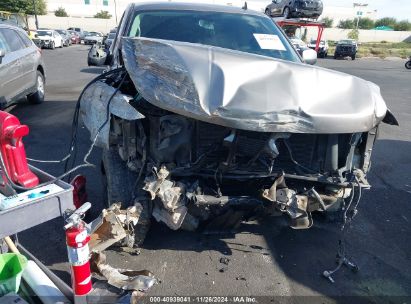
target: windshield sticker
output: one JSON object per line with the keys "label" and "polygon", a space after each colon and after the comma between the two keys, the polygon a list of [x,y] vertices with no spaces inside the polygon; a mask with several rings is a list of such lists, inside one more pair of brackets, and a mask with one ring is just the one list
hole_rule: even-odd
{"label": "windshield sticker", "polygon": [[284,45],[280,39],[277,35],[267,34],[253,34],[261,49],[275,50],[286,51],[286,49]]}

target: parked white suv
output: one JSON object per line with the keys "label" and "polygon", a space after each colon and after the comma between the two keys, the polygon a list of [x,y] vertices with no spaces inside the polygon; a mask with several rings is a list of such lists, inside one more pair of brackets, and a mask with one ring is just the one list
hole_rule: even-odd
{"label": "parked white suv", "polygon": [[[321,40],[320,43],[319,48],[317,53],[319,58],[326,58],[328,54],[329,46],[328,41],[326,40]],[[315,49],[317,40],[315,39],[311,39],[310,43],[308,45],[309,48],[314,49]]]}
{"label": "parked white suv", "polygon": [[36,38],[40,39],[42,43],[42,46],[52,49],[56,47],[58,47],[62,48],[64,43],[64,39],[57,31],[53,30],[38,30],[37,32],[37,36]]}

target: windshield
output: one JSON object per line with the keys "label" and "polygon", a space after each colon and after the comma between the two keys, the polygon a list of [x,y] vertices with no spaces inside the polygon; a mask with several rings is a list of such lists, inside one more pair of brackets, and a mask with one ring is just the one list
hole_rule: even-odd
{"label": "windshield", "polygon": [[297,54],[280,31],[270,19],[260,16],[242,14],[190,11],[167,10],[163,11],[152,11],[136,12],[132,25],[128,34],[131,37],[142,37],[153,38],[209,45],[261,55],[297,62],[301,62]]}
{"label": "windshield", "polygon": [[41,31],[37,31],[37,35],[40,36],[52,36],[52,32],[50,31],[43,31],[39,30]]}
{"label": "windshield", "polygon": [[92,36],[100,36],[100,34],[96,32],[88,32],[87,35]]}
{"label": "windshield", "polygon": [[108,35],[108,39],[114,39],[116,34],[117,33],[111,33]]}
{"label": "windshield", "polygon": [[65,31],[61,30],[55,30],[59,33],[64,35],[67,33]]}

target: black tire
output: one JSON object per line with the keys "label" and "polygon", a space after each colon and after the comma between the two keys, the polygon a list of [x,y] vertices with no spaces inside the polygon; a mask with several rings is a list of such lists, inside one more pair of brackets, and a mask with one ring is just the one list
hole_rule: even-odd
{"label": "black tire", "polygon": [[52,43],[51,41],[50,48],[50,49],[54,50],[55,49],[55,45],[54,40]]}
{"label": "black tire", "polygon": [[283,17],[287,19],[290,17],[290,11],[289,7],[285,7],[283,13]]}
{"label": "black tire", "polygon": [[39,71],[37,71],[36,76],[36,87],[37,91],[34,93],[27,96],[28,101],[32,104],[40,104],[44,101],[45,97],[45,82],[44,75]]}
{"label": "black tire", "polygon": [[354,60],[356,59],[356,54],[355,54],[351,56],[351,59]]}
{"label": "black tire", "polygon": [[334,54],[333,58],[336,59],[338,58],[338,55],[336,54]]}
{"label": "black tire", "polygon": [[[103,181],[103,186],[107,193],[107,205],[109,206],[114,203],[121,202],[123,208],[134,204],[133,199],[133,189],[136,185],[135,184],[138,174],[129,170],[128,169],[125,162],[120,158],[117,148],[110,148],[109,150],[103,149],[102,165]],[[147,200],[143,199],[138,202],[144,207],[137,225],[134,227],[135,234],[135,243],[137,246],[142,244],[150,227],[151,221],[151,210],[150,205],[151,203],[147,196]],[[144,178],[141,176],[140,183],[136,188],[141,189]],[[145,191],[141,190],[143,195],[146,195]],[[136,196],[141,196],[139,192]]]}
{"label": "black tire", "polygon": [[64,42],[62,40],[61,43],[60,48],[63,48]]}
{"label": "black tire", "polygon": [[405,65],[406,69],[411,69],[411,60],[410,60],[406,62]]}
{"label": "black tire", "polygon": [[265,10],[265,14],[270,17],[271,17],[270,10],[268,8]]}

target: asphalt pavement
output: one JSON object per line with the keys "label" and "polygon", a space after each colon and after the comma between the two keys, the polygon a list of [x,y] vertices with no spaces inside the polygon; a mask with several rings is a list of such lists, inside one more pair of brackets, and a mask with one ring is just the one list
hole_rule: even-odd
{"label": "asphalt pavement", "polygon": [[[339,232],[334,224],[318,219],[315,226],[308,230],[293,230],[288,227],[286,218],[278,217],[258,221],[243,223],[235,233],[208,236],[197,233],[170,230],[160,224],[154,224],[139,255],[132,255],[112,249],[107,250],[108,262],[117,267],[135,269],[148,269],[156,275],[160,282],[149,291],[149,296],[266,296],[258,299],[274,302],[352,303],[356,302],[393,303],[409,303],[411,299],[411,235],[409,226],[411,222],[411,120],[410,94],[411,72],[405,69],[403,60],[360,59],[355,61],[347,60],[320,59],[317,65],[362,77],[378,84],[389,107],[400,122],[400,127],[382,125],[379,140],[374,149],[372,160],[372,169],[369,179],[374,188],[365,193],[357,216],[347,234],[348,252],[361,269],[357,274],[344,267],[334,275],[335,283],[331,283],[321,276],[322,271],[334,268]],[[68,48],[43,51],[47,69],[46,100],[43,104],[36,106],[21,103],[10,112],[30,127],[30,134],[24,140],[28,157],[42,159],[61,159],[67,154],[70,140],[72,118],[76,101],[83,87],[93,78],[102,72],[103,68],[87,67],[86,57],[88,48],[84,46],[72,46]],[[19,241],[65,280],[69,280],[62,219],[56,219],[19,234]],[[97,148],[90,159],[98,166],[80,171],[87,176],[89,200],[96,206],[103,206],[104,196],[99,168],[100,152]],[[90,143],[87,131],[82,127],[80,131],[78,160],[81,160]],[[41,168],[55,175],[63,173],[63,164],[40,164]],[[219,262],[223,256],[229,259],[228,265]],[[331,92],[333,88],[323,87]]]}

